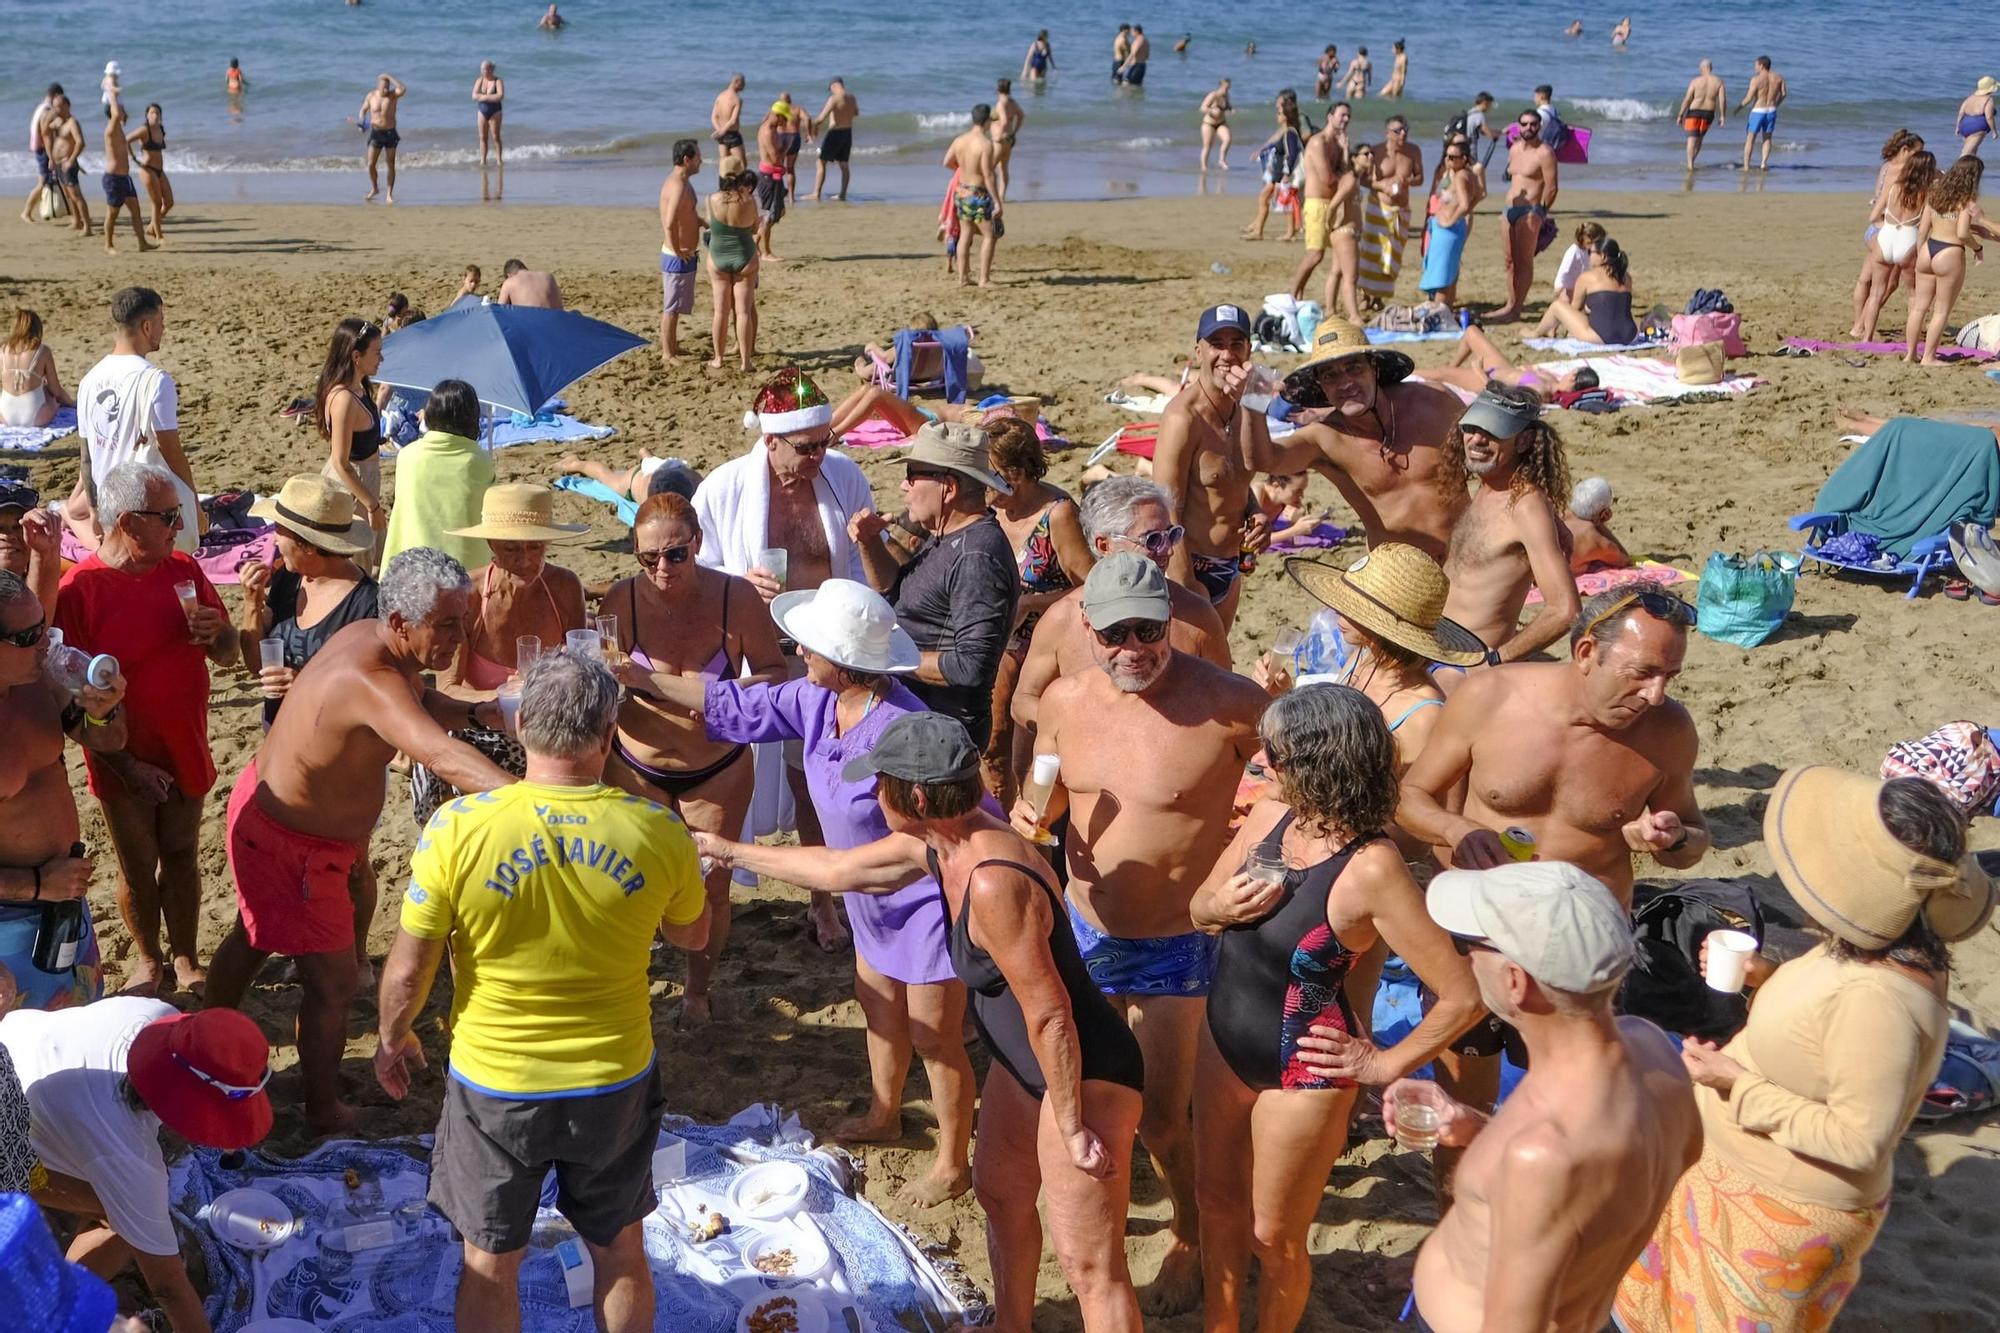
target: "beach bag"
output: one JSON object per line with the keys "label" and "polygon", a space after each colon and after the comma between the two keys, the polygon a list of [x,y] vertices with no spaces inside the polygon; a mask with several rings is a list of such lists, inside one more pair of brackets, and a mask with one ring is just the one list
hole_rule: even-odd
{"label": "beach bag", "polygon": [[1719,384],[1724,377],[1725,361],[1725,350],[1722,342],[1705,342],[1677,348],[1676,373],[1680,383],[1694,386]]}
{"label": "beach bag", "polygon": [[1710,312],[1672,315],[1671,323],[1670,347],[1677,352],[1684,347],[1708,343],[1719,343],[1728,358],[1746,355],[1747,349],[1742,339],[1740,317],[1733,312]]}
{"label": "beach bag", "polygon": [[1719,1042],[1742,1028],[1749,1008],[1746,996],[1710,990],[1701,974],[1699,959],[1703,940],[1714,930],[1737,930],[1763,941],[1765,925],[1760,906],[1747,886],[1731,881],[1692,878],[1655,892],[1643,884],[1636,892],[1633,919],[1636,956],[1617,1001],[1617,1012],[1645,1018],[1672,1032]]}
{"label": "beach bag", "polygon": [[1759,550],[1747,557],[1716,552],[1711,555],[1702,574],[1697,597],[1697,628],[1706,637],[1752,649],[1769,639],[1782,624],[1793,603],[1799,562],[1796,556]]}
{"label": "beach bag", "polygon": [[70,216],[66,194],[57,186],[45,184],[38,212],[41,220],[50,221]]}
{"label": "beach bag", "polygon": [[2000,791],[2000,748],[1992,734],[1974,722],[1961,720],[1945,724],[1922,738],[1896,743],[1887,753],[1879,771],[1884,780],[1914,776],[1936,785],[1966,816],[1992,811]]}

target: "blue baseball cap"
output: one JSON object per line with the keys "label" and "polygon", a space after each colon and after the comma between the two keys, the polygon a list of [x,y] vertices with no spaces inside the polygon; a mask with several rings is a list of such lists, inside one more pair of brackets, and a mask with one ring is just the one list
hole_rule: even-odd
{"label": "blue baseball cap", "polygon": [[1198,326],[1197,339],[1205,342],[1221,329],[1235,329],[1247,338],[1252,336],[1252,328],[1250,318],[1241,306],[1230,304],[1221,304],[1209,308],[1202,313]]}
{"label": "blue baseball cap", "polygon": [[39,492],[28,481],[12,478],[0,477],[0,510],[17,509],[24,511],[38,507],[40,502]]}

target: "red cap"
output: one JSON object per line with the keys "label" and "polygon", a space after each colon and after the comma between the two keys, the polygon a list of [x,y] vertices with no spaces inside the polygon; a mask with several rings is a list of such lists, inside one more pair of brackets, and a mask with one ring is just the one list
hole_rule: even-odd
{"label": "red cap", "polygon": [[127,1060],[127,1077],[147,1106],[168,1127],[191,1143],[228,1150],[248,1147],[262,1140],[272,1128],[273,1114],[265,1087],[270,1075],[268,1041],[253,1020],[233,1009],[208,1009],[197,1013],[167,1016],[147,1024],[134,1039]]}

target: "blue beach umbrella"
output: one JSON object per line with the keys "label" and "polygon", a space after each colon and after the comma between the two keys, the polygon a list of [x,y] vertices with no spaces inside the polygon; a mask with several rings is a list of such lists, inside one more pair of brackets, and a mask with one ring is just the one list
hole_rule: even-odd
{"label": "blue beach umbrella", "polygon": [[453,308],[391,334],[383,340],[383,360],[374,380],[425,395],[440,381],[454,378],[471,384],[480,402],[502,410],[531,416],[564,388],[628,352],[646,345],[646,340],[616,326],[574,312],[483,303]]}

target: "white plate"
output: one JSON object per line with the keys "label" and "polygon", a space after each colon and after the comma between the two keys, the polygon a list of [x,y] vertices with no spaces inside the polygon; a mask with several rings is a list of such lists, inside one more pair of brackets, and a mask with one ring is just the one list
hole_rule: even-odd
{"label": "white plate", "polygon": [[207,1219],[213,1233],[225,1243],[245,1251],[258,1252],[274,1249],[303,1229],[287,1205],[269,1192],[253,1188],[239,1188],[219,1196],[208,1206]]}
{"label": "white plate", "polygon": [[747,1169],[733,1182],[729,1196],[733,1212],[765,1221],[778,1221],[796,1212],[803,1206],[810,1187],[810,1178],[803,1168],[791,1162],[769,1161]]}
{"label": "white plate", "polygon": [[[772,1282],[813,1282],[822,1278],[831,1265],[832,1257],[828,1244],[816,1229],[792,1225],[781,1225],[757,1235],[743,1247],[744,1263],[758,1276]],[[757,1259],[766,1252],[789,1249],[795,1258],[793,1269],[787,1274],[765,1273],[756,1267]]]}
{"label": "white plate", "polygon": [[753,1313],[774,1301],[785,1300],[794,1302],[798,1333],[828,1333],[832,1326],[833,1307],[818,1297],[808,1288],[796,1288],[783,1292],[765,1291],[761,1297],[746,1301],[737,1321],[737,1333],[750,1333],[750,1318]]}

